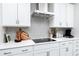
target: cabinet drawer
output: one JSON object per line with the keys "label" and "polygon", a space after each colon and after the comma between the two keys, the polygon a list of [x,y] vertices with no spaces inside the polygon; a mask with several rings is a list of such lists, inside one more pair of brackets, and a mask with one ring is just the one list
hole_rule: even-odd
{"label": "cabinet drawer", "polygon": [[50,46],[50,48],[57,47],[59,47],[59,43],[52,43],[48,46]]}
{"label": "cabinet drawer", "polygon": [[77,44],[76,43],[75,48],[79,48],[79,44]]}
{"label": "cabinet drawer", "polygon": [[73,49],[73,56],[79,56],[79,49],[75,49],[74,51]]}
{"label": "cabinet drawer", "polygon": [[14,52],[15,50],[15,52],[18,51],[17,53],[27,53],[31,51],[33,51],[33,47],[21,47],[19,48],[15,48]]}
{"label": "cabinet drawer", "polygon": [[74,53],[77,52],[79,53],[79,49],[75,48],[73,51]]}
{"label": "cabinet drawer", "polygon": [[16,54],[13,49],[7,49],[5,50],[0,50],[0,56],[3,55],[12,55]]}
{"label": "cabinet drawer", "polygon": [[73,47],[75,50],[75,48],[79,49],[79,41],[74,41],[74,45]]}
{"label": "cabinet drawer", "polygon": [[67,46],[72,45],[72,41],[68,42],[62,42],[61,41],[60,46]]}
{"label": "cabinet drawer", "polygon": [[62,42],[61,41],[60,46],[64,46],[68,45],[68,42]]}
{"label": "cabinet drawer", "polygon": [[79,44],[79,40],[78,40],[74,42],[76,43],[74,44]]}
{"label": "cabinet drawer", "polygon": [[40,50],[49,48],[49,44],[45,44],[43,45],[38,45],[34,46],[34,50]]}
{"label": "cabinet drawer", "polygon": [[72,56],[79,56],[79,53],[76,53]]}
{"label": "cabinet drawer", "polygon": [[15,55],[20,53],[24,53],[28,52],[33,51],[33,47],[20,47],[16,48],[6,49],[0,50],[0,55]]}

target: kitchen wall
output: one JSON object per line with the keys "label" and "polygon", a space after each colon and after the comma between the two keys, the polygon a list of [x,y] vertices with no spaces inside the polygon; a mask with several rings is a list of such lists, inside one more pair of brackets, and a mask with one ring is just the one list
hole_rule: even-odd
{"label": "kitchen wall", "polygon": [[[31,37],[32,39],[43,38],[47,38],[48,37],[48,33],[49,25],[48,26],[49,22],[48,24],[48,19],[45,18],[32,16],[31,21],[31,27],[27,28],[23,28],[23,30],[27,31]],[[75,3],[75,8],[74,21],[74,27],[72,31],[72,33],[75,37],[79,37],[79,3],[77,3],[76,5]],[[16,30],[18,28],[6,28],[6,33],[12,34],[11,35],[12,40],[16,39],[15,38]],[[2,16],[1,15],[2,10],[0,9],[0,42],[3,42],[3,36],[5,28],[4,30],[1,23]],[[30,5],[32,6],[31,9],[31,15],[32,13],[35,8],[34,9],[35,5],[34,4]],[[0,7],[1,8],[1,4]]]}

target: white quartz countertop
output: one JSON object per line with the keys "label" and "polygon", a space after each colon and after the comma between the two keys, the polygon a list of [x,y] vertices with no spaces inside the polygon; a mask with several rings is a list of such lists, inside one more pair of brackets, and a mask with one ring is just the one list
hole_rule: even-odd
{"label": "white quartz countertop", "polygon": [[10,48],[19,47],[24,46],[28,46],[36,44],[32,41],[34,40],[27,40],[25,41],[20,42],[16,43],[14,42],[4,43],[0,44],[0,49],[4,49],[7,48],[5,49]]}
{"label": "white quartz countertop", "polygon": [[78,40],[79,38],[50,38],[53,39],[57,41],[65,41],[74,40]]}
{"label": "white quartz countertop", "polygon": [[75,40],[79,40],[79,38],[51,38],[57,41],[46,42],[40,43],[35,43],[32,39],[20,42],[16,43],[15,42],[3,43],[0,44],[0,49],[4,49],[17,47],[25,46],[29,46],[41,44],[43,44],[47,43],[45,44],[50,43],[61,42],[66,41]]}

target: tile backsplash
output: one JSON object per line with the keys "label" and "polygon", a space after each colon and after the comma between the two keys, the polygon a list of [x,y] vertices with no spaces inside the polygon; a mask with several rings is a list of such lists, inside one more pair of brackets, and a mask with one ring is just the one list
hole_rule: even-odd
{"label": "tile backsplash", "polygon": [[[31,27],[27,28],[22,28],[23,30],[29,33],[29,34],[32,39],[43,38],[48,38],[48,34],[49,24],[48,26],[49,22],[48,24],[48,19],[39,17],[32,17],[31,23]],[[16,35],[16,29],[18,28],[8,28],[10,27],[6,28],[6,33],[7,33],[11,35],[11,39],[14,40]]]}

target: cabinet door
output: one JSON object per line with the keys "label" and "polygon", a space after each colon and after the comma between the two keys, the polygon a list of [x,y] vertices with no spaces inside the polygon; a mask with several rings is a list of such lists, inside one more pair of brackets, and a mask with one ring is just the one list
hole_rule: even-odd
{"label": "cabinet door", "polygon": [[79,40],[75,40],[77,41],[74,41],[73,52],[73,56],[79,56]]}
{"label": "cabinet door", "polygon": [[55,48],[51,48],[50,52],[50,56],[59,56],[59,48],[57,47],[53,47]]}
{"label": "cabinet door", "polygon": [[51,42],[50,47],[50,56],[59,56],[59,43],[57,43],[59,42],[55,43],[52,44]]}
{"label": "cabinet door", "polygon": [[54,14],[55,12],[54,21],[54,27],[66,27],[66,12],[67,14],[66,8],[66,4],[64,3],[58,3],[54,4]]}
{"label": "cabinet door", "polygon": [[22,26],[27,27],[25,26],[30,26],[30,3],[19,3],[18,6],[18,18],[19,22],[18,26]]}
{"label": "cabinet door", "polygon": [[60,56],[72,56],[72,48],[68,47],[64,47],[60,49]]}
{"label": "cabinet door", "polygon": [[47,56],[47,52],[40,52],[42,51],[34,53],[34,56]]}
{"label": "cabinet door", "polygon": [[5,26],[16,26],[17,14],[17,4],[13,3],[9,4],[11,3],[6,4],[8,3],[4,3],[2,6],[2,11],[3,9],[2,14],[2,25]]}
{"label": "cabinet door", "polygon": [[67,26],[69,27],[73,27],[74,14],[74,5],[70,4],[67,4]]}
{"label": "cabinet door", "polygon": [[34,48],[34,56],[49,56],[49,47],[50,49],[49,44],[38,44],[40,45],[35,45]]}
{"label": "cabinet door", "polygon": [[73,55],[74,56],[79,56],[79,49],[78,48],[74,48]]}
{"label": "cabinet door", "polygon": [[72,42],[64,42],[66,43],[61,43],[60,46],[60,56],[72,56]]}

